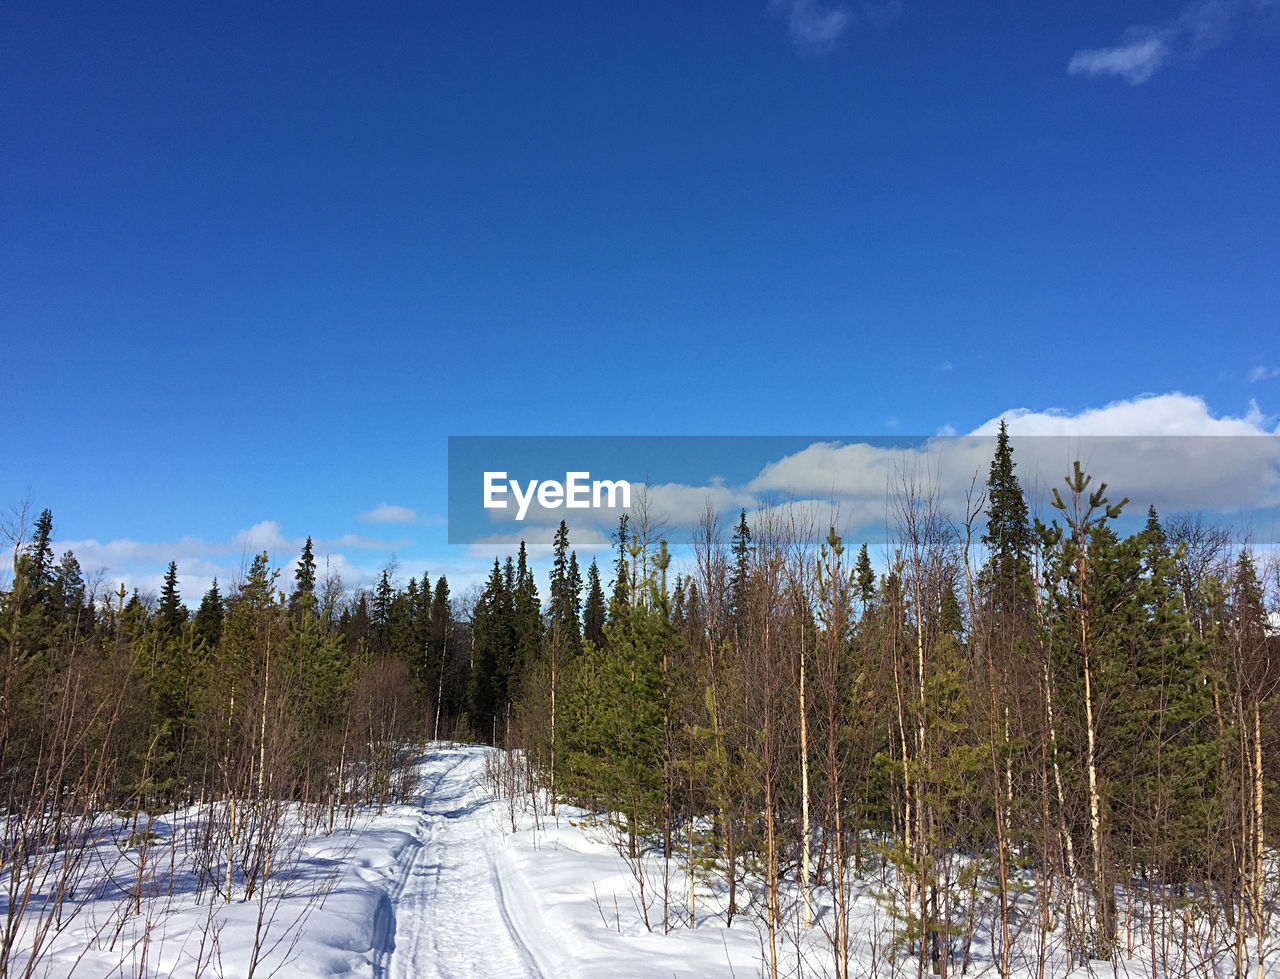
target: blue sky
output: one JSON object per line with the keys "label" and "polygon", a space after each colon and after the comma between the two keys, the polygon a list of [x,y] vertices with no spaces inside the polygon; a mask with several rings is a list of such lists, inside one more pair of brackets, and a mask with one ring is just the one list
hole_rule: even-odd
{"label": "blue sky", "polygon": [[[1188,394],[1205,420],[1240,419],[1272,432],[1280,409],[1280,125],[1280,2],[1260,0],[1054,4],[826,3],[819,0],[620,4],[51,4],[8,0],[0,10],[0,383],[8,397],[0,503],[52,508],[59,539],[82,544],[99,566],[146,584],[169,552],[196,582],[261,543],[283,559],[303,535],[327,541],[354,578],[396,555],[407,573],[471,568],[474,558],[444,545],[446,436],[464,434],[738,434],[968,432],[1015,408],[1070,417],[1120,401],[1162,411],[1170,402],[1142,394]],[[369,520],[411,510],[416,523]]]}

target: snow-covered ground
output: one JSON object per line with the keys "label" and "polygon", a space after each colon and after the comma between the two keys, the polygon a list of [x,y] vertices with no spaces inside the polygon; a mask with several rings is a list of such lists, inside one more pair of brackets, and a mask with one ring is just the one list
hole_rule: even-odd
{"label": "snow-covered ground", "polygon": [[67,903],[60,929],[52,929],[40,954],[30,963],[30,937],[40,909],[33,902],[17,940],[8,975],[21,975],[29,963],[35,976],[120,977],[376,977],[382,979],[445,977],[751,976],[759,973],[760,942],[755,929],[743,920],[731,930],[704,922],[698,930],[649,934],[638,913],[635,881],[602,829],[590,827],[582,811],[562,807],[556,817],[515,812],[517,832],[512,832],[513,808],[505,797],[495,799],[485,760],[499,756],[484,747],[435,745],[420,759],[420,794],[415,804],[388,805],[380,816],[365,812],[326,835],[323,824],[301,833],[296,811],[286,814],[279,874],[248,901],[238,887],[229,903],[207,886],[198,899],[178,840],[190,838],[197,813],[178,812],[155,822],[146,887],[137,903],[128,900],[136,875],[136,852],[119,842],[128,828],[119,823],[99,840],[84,893]]}
{"label": "snow-covered ground", "polygon": [[[621,856],[611,831],[575,808],[560,806],[555,817],[530,805],[528,793],[496,791],[500,785],[524,786],[516,758],[476,746],[434,745],[419,761],[419,794],[414,803],[388,806],[382,814],[359,813],[330,832],[314,814],[304,833],[296,810],[283,814],[280,845],[267,886],[246,899],[242,886],[233,888],[231,902],[207,884],[198,892],[175,839],[191,841],[200,813],[176,813],[156,824],[144,889],[133,903],[125,899],[136,880],[137,851],[104,833],[81,889],[64,900],[65,916],[31,966],[37,976],[274,976],[415,979],[419,977],[724,977],[734,979],[767,974],[759,896],[726,928],[722,892],[697,883],[695,927],[689,927],[687,877],[655,855],[639,866]],[[905,956],[892,963],[892,927],[870,881],[853,885],[850,975],[917,975],[917,960]],[[815,894],[815,926],[806,932],[791,919],[778,940],[779,975],[832,975],[829,902]],[[1076,975],[1153,975],[1140,944],[1134,958],[1077,967]],[[29,954],[31,929],[42,907],[37,900],[25,917],[8,973],[21,976]],[[967,975],[997,975],[988,947],[976,940]],[[1202,950],[1172,957],[1186,966],[1167,975],[1204,975]],[[1044,976],[1068,974],[1061,950],[1049,950]],[[1030,954],[1014,957],[1014,975],[1032,977],[1038,972]],[[1219,975],[1232,975],[1233,963],[1225,956],[1218,964]],[[1266,976],[1280,976],[1280,969],[1269,962]],[[663,930],[665,896],[670,930]]]}

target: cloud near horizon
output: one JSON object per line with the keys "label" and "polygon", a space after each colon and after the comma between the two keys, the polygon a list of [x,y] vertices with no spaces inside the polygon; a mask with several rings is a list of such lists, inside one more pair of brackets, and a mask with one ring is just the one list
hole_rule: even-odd
{"label": "cloud near horizon", "polygon": [[[104,542],[91,538],[79,540],[54,540],[55,553],[73,551],[89,584],[102,586],[98,592],[124,582],[127,590],[138,589],[141,594],[157,593],[170,560],[178,565],[180,594],[191,608],[216,577],[224,593],[244,576],[254,555],[266,551],[281,568],[281,588],[291,583],[306,537],[286,538],[278,521],[266,520],[241,530],[224,541],[210,541],[188,536],[172,542],[142,542],[123,537]],[[344,552],[348,550],[391,551],[413,545],[409,539],[390,540],[347,534],[332,540],[312,540],[319,575],[338,574],[349,585],[358,586],[372,582],[379,570],[351,561]]]}
{"label": "cloud near horizon", "polygon": [[412,508],[383,502],[370,510],[356,514],[356,519],[361,522],[387,524],[434,525],[442,525],[445,521],[437,515],[422,516],[416,510]]}
{"label": "cloud near horizon", "polygon": [[[1163,512],[1200,509],[1247,515],[1262,508],[1280,507],[1280,425],[1252,402],[1241,415],[1216,415],[1202,398],[1175,392],[1145,395],[1078,410],[1011,408],[962,434],[924,438],[912,446],[893,448],[856,442],[819,441],[781,458],[760,460],[753,476],[733,485],[711,475],[699,483],[654,483],[643,489],[654,526],[679,549],[708,510],[724,523],[744,508],[758,520],[768,517],[884,530],[895,494],[908,482],[935,491],[941,505],[955,517],[963,516],[966,493],[984,486],[996,432],[1003,417],[1012,435],[1019,478],[1043,514],[1048,486],[1060,485],[1075,458],[1099,481],[1108,481],[1114,498],[1132,497],[1131,512],[1152,502]],[[157,543],[124,539],[55,540],[55,553],[74,551],[88,580],[98,580],[101,593],[123,582],[144,592],[157,591],[169,561],[178,562],[181,595],[192,608],[216,575],[225,593],[243,575],[253,554],[267,550],[281,567],[280,588],[289,588],[304,538],[290,538],[278,522],[265,519],[217,542],[191,537]],[[457,568],[459,589],[481,579],[495,554],[513,553],[521,539],[528,541],[531,557],[545,558],[564,510],[540,512],[535,506],[524,525],[502,524],[447,559],[427,561],[434,576],[446,565]],[[340,575],[348,587],[369,587],[396,552],[414,543],[349,534],[312,542],[320,572]],[[571,522],[571,543],[585,567],[592,553],[606,553],[619,511],[585,511]],[[412,566],[400,563],[405,573],[422,574],[419,557]]]}

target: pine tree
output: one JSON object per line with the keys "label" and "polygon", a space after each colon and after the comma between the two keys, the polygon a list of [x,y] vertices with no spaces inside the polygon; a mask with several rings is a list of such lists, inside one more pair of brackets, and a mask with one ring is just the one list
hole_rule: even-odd
{"label": "pine tree", "polygon": [[208,650],[216,647],[221,638],[224,610],[222,599],[219,593],[216,577],[212,582],[210,589],[204,595],[194,618],[194,633],[196,642]]}
{"label": "pine tree", "polygon": [[603,646],[605,641],[604,629],[606,618],[606,607],[597,563],[594,559],[588,570],[588,593],[585,606],[583,627],[584,639],[599,648]]}
{"label": "pine tree", "polygon": [[507,669],[507,691],[509,700],[514,700],[519,694],[533,664],[537,661],[542,642],[543,629],[541,604],[533,574],[529,567],[525,543],[521,541],[518,553],[512,600],[513,626],[513,645]]}
{"label": "pine tree", "polygon": [[60,625],[59,632],[70,636],[73,642],[92,632],[92,605],[86,602],[85,585],[80,565],[72,551],[68,550],[63,555],[53,575],[52,604],[56,609],[56,615]]}
{"label": "pine tree", "polygon": [[744,606],[748,587],[752,534],[746,516],[745,508],[740,511],[740,519],[733,535],[730,549],[733,563],[729,581],[730,616],[736,619]]}
{"label": "pine tree", "polygon": [[861,546],[856,561],[854,571],[858,598],[864,613],[874,598],[876,591],[876,577],[870,562],[867,545],[864,541]]}
{"label": "pine tree", "polygon": [[291,614],[298,614],[305,604],[309,611],[314,611],[315,599],[316,566],[313,551],[312,538],[307,536],[295,574],[295,585],[289,600],[289,610]]}
{"label": "pine tree", "polygon": [[475,736],[494,742],[498,740],[497,716],[507,702],[509,691],[509,667],[514,640],[512,595],[508,585],[509,578],[499,561],[495,559],[493,568],[473,612],[472,625],[472,668],[469,685],[469,722]]}
{"label": "pine tree", "polygon": [[428,615],[425,611],[422,617],[429,620],[431,631],[427,652],[436,681],[434,693],[435,711],[432,728],[432,740],[439,739],[441,716],[447,717],[452,722],[456,719],[461,707],[457,700],[456,690],[458,678],[451,659],[451,642],[454,631],[447,578],[442,575],[437,580]]}
{"label": "pine tree", "polygon": [[18,616],[15,650],[21,649],[23,658],[30,657],[47,648],[52,640],[50,603],[53,583],[53,556],[50,542],[52,535],[52,519],[50,510],[44,508],[35,524],[32,541],[16,560],[11,594]]}
{"label": "pine tree", "polygon": [[390,580],[390,570],[384,568],[375,591],[371,614],[371,622],[377,652],[385,652],[389,645],[388,626],[391,614],[391,607],[395,593]]}
{"label": "pine tree", "polygon": [[420,640],[421,626],[417,621],[420,605],[424,606],[429,616],[429,601],[420,595],[416,578],[411,578],[405,589],[394,591],[387,614],[386,637],[386,649],[403,660],[407,664],[421,682],[429,682],[426,673],[425,646]]}
{"label": "pine tree", "polygon": [[552,631],[563,655],[573,655],[581,649],[581,628],[579,613],[581,583],[575,556],[570,556],[567,524],[562,520],[555,535],[553,547],[553,563],[550,582],[550,604],[548,628]]}
{"label": "pine tree", "polygon": [[630,603],[630,571],[628,559],[629,547],[629,515],[624,513],[620,516],[618,530],[613,533],[612,537],[617,547],[618,556],[615,562],[614,590],[609,606],[609,615],[611,619],[620,613]]}
{"label": "pine tree", "polygon": [[53,555],[51,544],[52,532],[52,520],[51,511],[46,508],[41,513],[35,525],[33,539],[28,548],[30,559],[29,575],[33,601],[42,603],[47,601],[47,593],[52,583]]}
{"label": "pine tree", "polygon": [[1116,871],[1111,843],[1110,783],[1106,776],[1103,734],[1110,720],[1104,713],[1120,679],[1118,650],[1124,637],[1124,596],[1116,594],[1138,563],[1135,547],[1122,547],[1108,523],[1117,519],[1128,500],[1112,505],[1106,497],[1106,482],[1089,492],[1092,480],[1076,461],[1066,482],[1069,495],[1065,499],[1056,487],[1053,491],[1053,505],[1064,517],[1067,534],[1055,522],[1052,529],[1039,527],[1045,547],[1050,596],[1055,603],[1053,647],[1064,662],[1065,685],[1078,700],[1083,717],[1085,793],[1089,816],[1089,835],[1094,912],[1093,954],[1108,959],[1116,946]]}
{"label": "pine tree", "polygon": [[569,600],[567,612],[569,621],[573,624],[578,636],[577,645],[580,649],[581,639],[582,597],[583,580],[575,550],[571,551],[569,559],[568,584],[568,592]]}
{"label": "pine tree", "polygon": [[992,589],[999,605],[1008,604],[1018,595],[1030,596],[1030,559],[1034,544],[1034,537],[1028,519],[1028,510],[1020,484],[1014,472],[1016,468],[1006,424],[1002,419],[997,437],[996,451],[990,466],[987,487],[987,527],[981,539],[989,552],[988,566]]}
{"label": "pine tree", "polygon": [[176,562],[171,561],[164,577],[156,620],[156,625],[163,639],[174,639],[179,637],[188,617],[188,610],[182,605],[178,589]]}
{"label": "pine tree", "polygon": [[1117,687],[1112,749],[1102,755],[1115,785],[1115,806],[1123,810],[1130,861],[1167,880],[1202,865],[1203,841],[1210,832],[1220,744],[1214,725],[1210,687],[1204,682],[1209,670],[1209,646],[1192,628],[1182,604],[1178,564],[1182,554],[1172,552],[1154,507],[1150,507],[1145,529],[1118,549],[1127,559],[1112,566],[1111,574],[1116,582],[1111,602],[1124,616],[1118,624],[1124,668]]}

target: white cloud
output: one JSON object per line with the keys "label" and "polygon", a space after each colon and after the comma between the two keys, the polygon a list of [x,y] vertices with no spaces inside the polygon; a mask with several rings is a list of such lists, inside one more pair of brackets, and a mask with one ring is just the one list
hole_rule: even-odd
{"label": "white cloud", "polygon": [[[1058,485],[1074,459],[1079,459],[1086,470],[1109,482],[1118,495],[1156,504],[1159,509],[1207,509],[1228,512],[1280,505],[1280,428],[1252,403],[1243,416],[1215,416],[1202,398],[1176,393],[1160,395],[1146,395],[1075,413],[1018,409],[1004,413],[1017,455],[1021,457],[1019,473],[1044,485]],[[975,429],[974,434],[989,436],[996,432],[1000,419],[994,418]]]}
{"label": "white cloud", "polygon": [[[708,505],[721,517],[732,517],[738,510],[809,515],[806,519],[831,520],[844,527],[883,528],[887,506],[908,479],[938,494],[940,505],[955,518],[964,514],[966,493],[985,484],[1000,418],[1006,419],[1013,437],[1019,477],[1040,512],[1046,512],[1049,487],[1059,486],[1077,458],[1095,479],[1110,484],[1113,502],[1126,495],[1135,501],[1131,509],[1153,502],[1161,511],[1203,509],[1229,513],[1280,505],[1280,428],[1253,404],[1243,416],[1214,415],[1202,398],[1175,393],[1146,395],[1076,412],[1011,409],[959,437],[949,429],[910,448],[851,442],[817,442],[761,466],[754,477],[736,486],[710,480],[702,485],[668,483],[647,487],[651,505],[665,520],[669,539],[685,539]],[[520,535],[503,535],[483,541],[472,553],[513,544]],[[549,543],[550,527],[525,530],[531,545]]]}
{"label": "white cloud", "polygon": [[1280,367],[1259,365],[1252,368],[1248,374],[1248,379],[1250,383],[1257,383],[1262,381],[1280,377]]}
{"label": "white cloud", "polygon": [[384,502],[370,510],[358,513],[356,519],[362,522],[398,524],[416,524],[424,522],[415,509],[397,505],[389,504]]}
{"label": "white cloud", "polygon": [[285,538],[281,531],[280,525],[275,521],[262,521],[245,530],[241,531],[232,537],[230,544],[233,549],[237,549],[246,554],[256,554],[265,551],[269,552],[284,551],[292,548],[294,543]]}
{"label": "white cloud", "polygon": [[770,9],[786,18],[790,37],[797,46],[814,53],[821,53],[829,50],[853,23],[852,13],[842,5],[827,5],[818,0],[770,0]]}
{"label": "white cloud", "polygon": [[1141,395],[1132,399],[1114,401],[1099,409],[1085,409],[1076,414],[1054,409],[1037,412],[1022,408],[1013,409],[985,422],[972,431],[972,435],[994,435],[1004,419],[1011,433],[1024,435],[1091,436],[1213,435],[1222,436],[1280,435],[1280,425],[1269,429],[1256,404],[1251,402],[1249,410],[1243,417],[1214,417],[1203,398],[1174,392],[1161,395]]}
{"label": "white cloud", "polygon": [[[94,539],[54,541],[58,554],[69,549],[76,555],[88,583],[98,583],[98,593],[115,589],[124,581],[127,591],[137,587],[142,594],[158,593],[170,560],[178,565],[179,589],[185,603],[193,610],[215,577],[224,595],[243,577],[255,555],[265,551],[281,572],[276,586],[287,591],[293,587],[293,576],[306,538],[288,538],[277,521],[266,520],[239,531],[224,541],[209,541],[188,536],[175,541],[150,543],[124,538],[103,542]],[[348,587],[371,585],[382,568],[353,563],[342,553],[346,550],[393,552],[413,545],[408,539],[390,540],[347,534],[331,540],[312,540],[320,577],[327,568],[341,575]]]}
{"label": "white cloud", "polygon": [[1112,75],[1120,77],[1132,85],[1138,85],[1148,80],[1168,59],[1171,52],[1165,39],[1158,35],[1151,35],[1115,47],[1079,50],[1073,55],[1068,64],[1068,73],[1074,75]]}
{"label": "white cloud", "polygon": [[[555,534],[558,528],[558,524],[528,526],[509,533],[489,535],[468,544],[468,556],[479,559],[488,558],[491,567],[493,557],[515,556],[522,541],[530,559],[547,557],[552,554]],[[584,555],[607,552],[613,547],[610,538],[599,527],[585,526],[570,527],[571,549],[578,554],[583,571],[590,561],[583,561]]]}
{"label": "white cloud", "polygon": [[320,551],[350,548],[368,550],[393,550],[406,548],[414,544],[412,540],[405,538],[390,540],[362,536],[348,533],[337,538],[318,541],[313,541],[313,550]]}
{"label": "white cloud", "polygon": [[1165,65],[1178,60],[1193,60],[1226,43],[1236,30],[1240,19],[1250,13],[1274,6],[1274,0],[1196,0],[1174,17],[1157,25],[1141,25],[1130,28],[1117,46],[1078,50],[1069,60],[1067,69],[1070,74],[1092,76],[1109,75],[1121,78],[1133,85],[1141,85]]}

